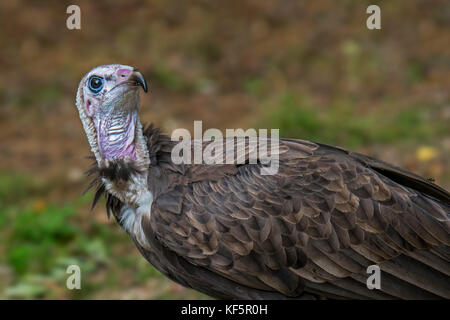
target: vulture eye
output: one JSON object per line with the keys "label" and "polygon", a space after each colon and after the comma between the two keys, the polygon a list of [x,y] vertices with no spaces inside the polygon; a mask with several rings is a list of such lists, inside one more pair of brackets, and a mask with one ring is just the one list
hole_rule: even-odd
{"label": "vulture eye", "polygon": [[104,79],[98,76],[91,76],[89,79],[89,89],[94,93],[98,93],[102,90],[104,83]]}

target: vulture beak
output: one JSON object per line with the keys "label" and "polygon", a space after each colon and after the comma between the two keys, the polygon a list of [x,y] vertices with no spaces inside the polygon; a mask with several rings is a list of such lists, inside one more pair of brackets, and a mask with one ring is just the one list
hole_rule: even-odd
{"label": "vulture beak", "polygon": [[147,83],[143,75],[135,69],[134,70],[132,74],[129,79],[133,84],[137,86],[141,86],[143,88],[144,92],[147,92],[148,90]]}

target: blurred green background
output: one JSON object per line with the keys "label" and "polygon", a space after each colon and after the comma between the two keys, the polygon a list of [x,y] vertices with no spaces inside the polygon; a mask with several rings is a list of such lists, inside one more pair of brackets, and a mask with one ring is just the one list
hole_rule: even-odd
{"label": "blurred green background", "polygon": [[[445,0],[363,1],[357,0],[327,1],[126,1],[0,1],[0,298],[87,299],[147,299],[206,298],[204,296],[168,281],[142,258],[127,235],[114,222],[107,220],[103,203],[89,211],[92,194],[80,195],[90,180],[82,174],[90,166],[90,150],[74,105],[76,89],[82,76],[95,65],[119,62],[138,67],[149,81],[150,93],[142,96],[141,120],[153,122],[167,132],[180,127],[192,129],[193,120],[203,120],[203,128],[280,128],[280,136],[308,139],[349,148],[379,158],[435,180],[447,190],[450,185],[450,98],[450,2]],[[79,264],[82,272],[81,290],[66,289],[66,267],[71,264]],[[382,30],[366,29],[366,7],[377,3],[381,8]],[[81,8],[81,30],[70,31],[66,27],[66,7],[77,3]]]}

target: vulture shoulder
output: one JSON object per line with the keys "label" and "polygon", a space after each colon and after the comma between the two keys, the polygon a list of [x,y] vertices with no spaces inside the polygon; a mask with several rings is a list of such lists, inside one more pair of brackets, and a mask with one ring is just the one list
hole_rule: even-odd
{"label": "vulture shoulder", "polygon": [[[306,297],[310,294],[334,298],[450,298],[450,234],[450,197],[449,193],[423,178],[369,157],[330,146],[299,140],[280,140],[279,169],[276,175],[261,175],[262,164],[198,165],[174,165],[170,160],[170,153],[173,143],[150,128],[147,133],[152,161],[149,177],[149,187],[154,195],[150,219],[143,217],[142,227],[152,250],[144,249],[137,243],[141,251],[158,269],[176,281],[217,297],[240,298],[257,297],[261,298]],[[368,266],[375,264],[381,267],[381,290],[369,290],[366,285]]]}

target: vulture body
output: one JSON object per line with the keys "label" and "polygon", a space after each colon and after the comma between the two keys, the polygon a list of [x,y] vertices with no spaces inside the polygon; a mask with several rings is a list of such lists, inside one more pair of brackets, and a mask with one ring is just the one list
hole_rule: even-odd
{"label": "vulture body", "polygon": [[[245,163],[217,164],[175,164],[170,155],[177,143],[153,127],[142,128],[136,114],[139,106],[137,84],[146,89],[145,79],[133,68],[121,65],[107,65],[94,68],[81,81],[77,96],[77,104],[82,121],[97,162],[89,172],[96,176],[90,187],[97,186],[94,202],[104,193],[107,208],[130,235],[142,255],[163,274],[178,283],[217,298],[232,299],[425,299],[450,298],[450,194],[426,179],[372,158],[338,148],[303,140],[283,139],[279,141],[279,170],[275,175],[261,175],[261,169],[266,165],[248,161],[248,149]],[[381,289],[371,289],[367,287],[369,265],[378,265],[381,270]],[[105,79],[104,89],[93,96],[89,91],[93,76]],[[106,143],[102,139],[102,132],[120,135]],[[224,139],[223,144],[233,143],[239,138]],[[118,119],[133,119],[117,125]],[[128,69],[126,77],[121,76]],[[119,86],[123,92],[116,92]]]}

